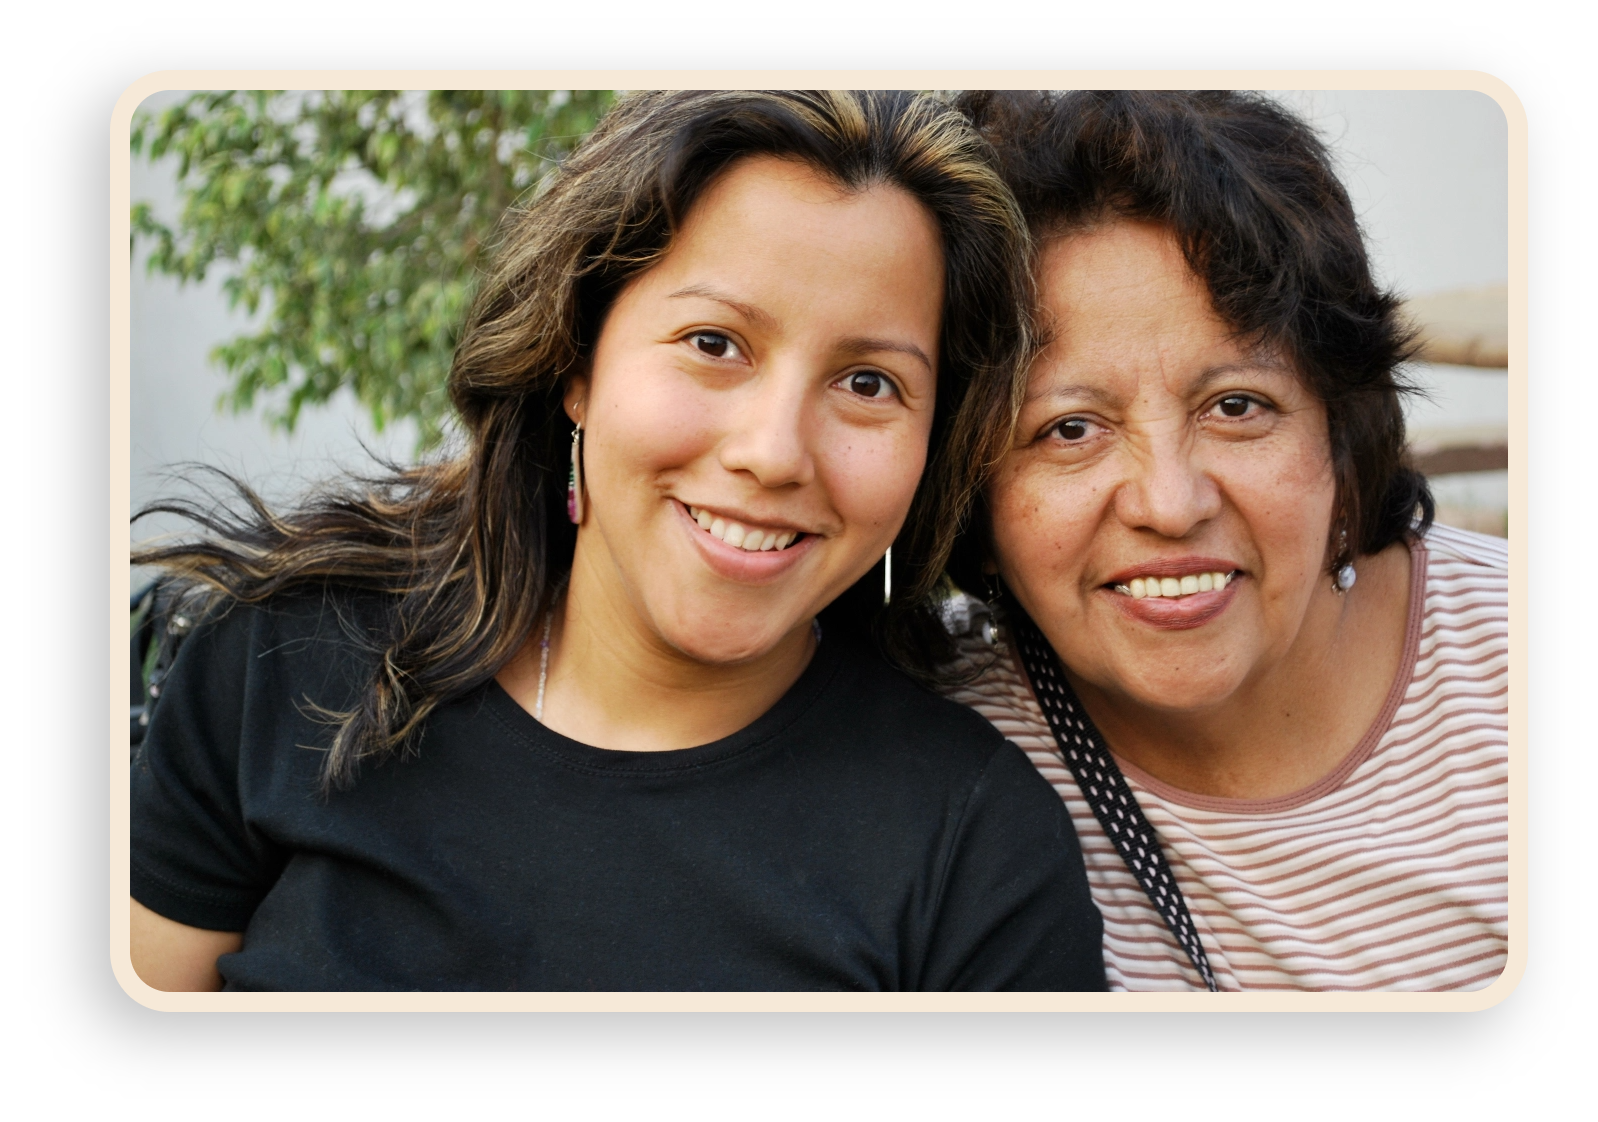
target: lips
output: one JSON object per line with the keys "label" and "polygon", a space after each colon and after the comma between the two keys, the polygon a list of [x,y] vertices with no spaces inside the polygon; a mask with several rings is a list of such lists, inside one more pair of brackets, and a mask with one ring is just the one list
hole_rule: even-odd
{"label": "lips", "polygon": [[703,508],[683,504],[691,517],[703,531],[735,548],[740,548],[748,552],[760,552],[786,549],[803,534],[799,531],[782,527],[765,526],[714,514]]}
{"label": "lips", "polygon": [[1232,601],[1245,574],[1234,562],[1225,559],[1194,556],[1154,560],[1119,571],[1102,588],[1111,595],[1113,604],[1126,615],[1140,622],[1162,629],[1181,630],[1200,626],[1219,615]]}
{"label": "lips", "polygon": [[1206,572],[1212,573],[1217,572],[1232,573],[1240,570],[1240,566],[1234,561],[1216,557],[1196,555],[1172,558],[1153,559],[1126,568],[1115,573],[1105,582],[1108,587],[1120,584],[1129,585],[1131,580],[1139,578],[1174,578],[1179,580],[1185,576],[1197,576]]}
{"label": "lips", "polygon": [[1163,598],[1174,599],[1202,592],[1224,589],[1233,578],[1233,573],[1229,571],[1214,571],[1183,575],[1179,577],[1137,577],[1124,584],[1115,584],[1115,590],[1134,599],[1153,598]]}
{"label": "lips", "polygon": [[[739,584],[759,586],[778,580],[803,562],[824,539],[823,535],[802,531],[796,527],[758,523],[751,519],[710,512],[673,499],[672,504],[696,552],[713,573],[722,578]],[[702,525],[707,518],[711,526]],[[719,522],[720,532],[714,532]],[[734,527],[742,533],[732,533]]]}

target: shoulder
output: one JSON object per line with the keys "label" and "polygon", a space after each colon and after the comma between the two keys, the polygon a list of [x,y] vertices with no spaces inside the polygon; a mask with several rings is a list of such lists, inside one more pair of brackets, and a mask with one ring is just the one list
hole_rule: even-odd
{"label": "shoulder", "polygon": [[1440,524],[1432,524],[1423,539],[1430,566],[1459,566],[1480,571],[1482,575],[1508,575],[1508,543],[1503,539]]}
{"label": "shoulder", "polygon": [[994,753],[1006,747],[1003,737],[976,712],[914,681],[890,665],[882,655],[865,643],[845,640],[838,643],[836,671],[831,689],[836,698],[834,715],[861,731],[871,728],[886,742],[911,747],[919,753],[936,752],[950,760],[981,768]]}
{"label": "shoulder", "polygon": [[978,713],[1011,739],[1035,734],[1043,716],[1037,709],[1029,684],[1021,670],[1008,642],[1002,620],[985,614],[981,623],[990,623],[992,627],[974,626],[956,637],[956,657],[945,669],[946,685],[940,686],[940,692],[953,701]]}
{"label": "shoulder", "polygon": [[1435,621],[1463,625],[1472,620],[1483,622],[1489,618],[1507,622],[1508,602],[1508,546],[1503,540],[1447,526],[1433,525],[1420,543],[1425,552],[1425,613]]}
{"label": "shoulder", "polygon": [[269,659],[304,655],[309,646],[336,647],[354,651],[367,648],[384,634],[392,606],[390,598],[341,585],[327,584],[284,591],[255,603],[226,599],[213,603],[201,614],[187,645],[238,643],[257,648],[251,654]]}
{"label": "shoulder", "polygon": [[806,772],[836,790],[858,792],[882,819],[918,820],[931,810],[935,821],[959,821],[965,814],[995,812],[1018,820],[1036,814],[1046,819],[1060,802],[1023,752],[986,716],[905,677],[865,644],[841,645],[832,657],[827,688],[816,696],[802,725],[792,727],[786,739],[788,750],[816,766]]}
{"label": "shoulder", "polygon": [[180,640],[155,709],[170,710],[173,697],[185,696],[184,706],[227,707],[245,704],[252,696],[263,702],[284,690],[342,699],[366,679],[387,632],[391,604],[387,598],[340,585],[329,584],[283,592],[256,603],[222,599],[195,613],[195,623]]}

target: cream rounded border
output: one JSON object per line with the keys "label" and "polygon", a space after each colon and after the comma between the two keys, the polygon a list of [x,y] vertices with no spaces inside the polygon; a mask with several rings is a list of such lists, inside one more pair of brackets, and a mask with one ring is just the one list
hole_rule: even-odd
{"label": "cream rounded border", "polygon": [[[881,1012],[1218,1011],[1474,1011],[1496,1006],[1516,988],[1525,970],[1527,939],[1527,491],[1528,161],[1526,116],[1520,100],[1503,81],[1480,71],[928,70],[859,71],[459,70],[161,71],[143,77],[125,89],[111,113],[109,207],[110,598],[109,602],[110,756],[109,942],[111,970],[122,989],[139,1004],[155,1010],[210,1012],[291,1011]],[[124,537],[131,512],[130,241],[130,125],[137,106],[154,93],[178,89],[563,89],[691,88],[1142,89],[1470,90],[1488,95],[1501,107],[1508,125],[1509,467],[1509,953],[1504,971],[1490,987],[1467,993],[885,993],[393,993],[168,993],[150,988],[134,973],[129,956],[129,777],[122,700],[129,673],[126,606],[132,589]]]}

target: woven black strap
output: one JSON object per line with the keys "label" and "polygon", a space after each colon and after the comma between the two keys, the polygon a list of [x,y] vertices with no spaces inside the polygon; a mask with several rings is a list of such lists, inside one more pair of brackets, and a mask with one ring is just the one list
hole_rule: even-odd
{"label": "woven black strap", "polygon": [[1081,705],[1062,672],[1055,652],[1030,618],[1013,603],[1007,612],[1020,659],[1063,757],[1093,813],[1211,992],[1218,989],[1208,958],[1158,840],[1101,735]]}

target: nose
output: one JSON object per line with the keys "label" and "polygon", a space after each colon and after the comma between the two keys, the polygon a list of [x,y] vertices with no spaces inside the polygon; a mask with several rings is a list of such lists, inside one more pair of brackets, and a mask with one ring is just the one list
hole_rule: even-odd
{"label": "nose", "polygon": [[1121,521],[1130,528],[1148,530],[1171,539],[1185,538],[1202,524],[1218,514],[1221,507],[1220,490],[1213,478],[1198,461],[1193,444],[1178,433],[1169,433],[1152,440],[1128,458],[1128,475],[1118,488],[1115,497],[1115,511]]}
{"label": "nose", "polygon": [[731,426],[720,447],[720,463],[727,471],[750,474],[762,487],[771,488],[807,484],[815,478],[815,466],[806,432],[807,379],[798,371],[769,370],[746,387],[731,418]]}

